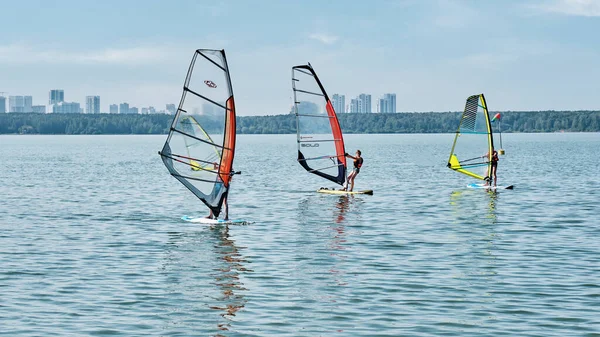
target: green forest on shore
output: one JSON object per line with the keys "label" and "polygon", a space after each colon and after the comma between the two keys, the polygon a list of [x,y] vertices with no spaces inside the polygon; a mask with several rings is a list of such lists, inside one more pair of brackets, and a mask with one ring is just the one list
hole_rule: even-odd
{"label": "green forest on shore", "polygon": [[[167,134],[174,116],[161,114],[149,115],[89,114],[46,114],[24,113],[0,113],[0,134]],[[451,133],[456,131],[461,112],[425,112],[423,113],[379,113],[365,114],[347,113],[338,115],[341,126],[344,133]],[[501,128],[503,132],[600,132],[600,111],[549,111],[517,112],[501,112]],[[267,116],[237,116],[237,130],[239,134],[287,134],[296,132],[296,120],[293,114]]]}

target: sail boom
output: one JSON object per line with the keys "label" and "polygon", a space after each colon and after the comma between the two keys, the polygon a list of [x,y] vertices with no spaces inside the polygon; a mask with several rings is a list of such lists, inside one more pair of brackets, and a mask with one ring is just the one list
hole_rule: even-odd
{"label": "sail boom", "polygon": [[215,181],[216,180],[211,180],[198,178],[187,176],[182,175],[178,174],[170,174],[173,176],[186,179],[197,181],[210,183],[214,183]]}
{"label": "sail boom", "polygon": [[218,172],[214,170],[211,170],[203,168],[200,166],[196,164],[192,164],[193,161],[192,159],[192,162],[187,162],[183,160],[175,158],[176,157],[160,154],[164,157],[171,159],[188,166],[194,170],[196,171],[200,170],[209,172],[212,174],[217,174]]}
{"label": "sail boom", "polygon": [[321,171],[337,167],[342,166],[342,164],[336,164],[338,165],[334,165],[326,167],[314,169],[312,169],[308,172],[312,172]]}
{"label": "sail boom", "polygon": [[309,161],[313,160],[328,159],[332,159],[338,157],[336,156],[320,156],[322,157],[317,157],[309,158],[297,159],[300,161]]}

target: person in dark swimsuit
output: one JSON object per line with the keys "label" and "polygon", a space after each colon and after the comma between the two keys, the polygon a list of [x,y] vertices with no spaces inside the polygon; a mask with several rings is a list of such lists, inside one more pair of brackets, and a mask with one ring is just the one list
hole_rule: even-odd
{"label": "person in dark swimsuit", "polygon": [[[225,209],[225,216],[224,220],[229,220],[228,215],[228,205],[227,198],[224,198],[224,201],[223,201]],[[220,174],[217,174],[217,184],[215,187],[219,189],[223,187],[223,182],[220,176]],[[214,161],[213,165],[213,169],[218,172],[220,165]],[[209,216],[205,217],[208,219],[213,219],[215,218],[212,210],[210,210]]]}
{"label": "person in dark swimsuit", "polygon": [[[497,150],[492,150],[492,154],[490,159],[489,151],[484,157],[484,158],[488,158],[491,162],[491,172],[486,171],[486,177],[491,177],[493,181],[493,187],[497,186],[497,167],[499,159]],[[491,184],[491,181],[486,181],[486,185]]]}
{"label": "person in dark swimsuit", "polygon": [[357,176],[363,163],[363,159],[361,156],[361,152],[362,151],[358,150],[356,152],[356,156],[352,156],[345,152],[345,156],[353,159],[354,161],[354,166],[352,172],[348,175],[347,180],[344,186],[343,190],[348,191],[348,184],[349,186],[350,184],[350,189],[349,191],[352,192],[353,190],[355,177]]}

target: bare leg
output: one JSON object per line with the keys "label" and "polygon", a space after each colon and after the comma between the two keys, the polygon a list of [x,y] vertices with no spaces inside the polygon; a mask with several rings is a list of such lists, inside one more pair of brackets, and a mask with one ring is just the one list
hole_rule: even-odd
{"label": "bare leg", "polygon": [[355,172],[353,170],[348,176],[345,184],[344,189],[346,192],[348,189],[348,185],[353,184],[354,176],[355,176]]}
{"label": "bare leg", "polygon": [[205,217],[208,219],[213,219],[214,216],[212,210],[210,210],[209,216]]}
{"label": "bare leg", "polygon": [[354,187],[354,181],[357,174],[358,173],[353,172],[353,174],[351,180],[351,185],[350,192],[352,192]]}
{"label": "bare leg", "polygon": [[494,186],[497,186],[497,173],[496,175],[497,167],[495,166],[492,167],[492,171],[494,182]]}

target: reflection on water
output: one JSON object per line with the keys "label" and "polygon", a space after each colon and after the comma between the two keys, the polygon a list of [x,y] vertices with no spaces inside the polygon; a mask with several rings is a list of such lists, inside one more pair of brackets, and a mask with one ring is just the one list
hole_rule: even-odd
{"label": "reflection on water", "polygon": [[340,223],[342,223],[345,219],[345,213],[347,212],[350,200],[350,197],[355,197],[353,196],[343,195],[341,196],[340,196],[336,204],[336,208],[333,213],[337,213],[337,216],[335,222],[339,224]]}
{"label": "reflection on water", "polygon": [[480,224],[482,223],[479,220],[483,212],[485,212],[485,220],[482,224],[493,224],[497,222],[497,217],[496,206],[498,203],[500,193],[495,190],[459,190],[457,191],[453,191],[450,195],[450,203],[456,222],[468,220],[475,221]]}
{"label": "reflection on water", "polygon": [[[235,161],[246,174],[237,180],[230,202],[238,216],[257,221],[253,226],[214,228],[184,223],[178,217],[206,209],[166,172],[155,151],[164,143],[164,136],[0,136],[0,227],[0,336],[28,336],[39,330],[50,336],[296,336],[463,336],[596,336],[600,332],[598,214],[600,175],[593,174],[600,164],[600,134],[529,135],[512,134],[506,145],[514,150],[503,159],[501,180],[519,185],[514,191],[490,192],[460,188],[469,180],[444,167],[453,135],[347,135],[347,147],[359,148],[371,158],[358,179],[377,192],[372,196],[335,196],[312,192],[322,179],[306,172],[295,162],[295,136],[241,136]],[[403,158],[391,167],[389,158]],[[38,177],[33,184],[27,177]]]}
{"label": "reflection on water", "polygon": [[489,210],[488,215],[488,219],[492,220],[491,221],[491,224],[495,224],[497,221],[496,207],[498,200],[499,195],[497,191],[495,190],[490,190],[486,192],[489,196],[488,209]]}
{"label": "reflection on water", "polygon": [[[298,207],[299,228],[296,233],[297,259],[300,261],[297,266],[297,277],[302,284],[316,285],[303,292],[303,296],[309,296],[313,298],[320,298],[319,288],[329,286],[348,286],[346,266],[349,262],[349,254],[356,253],[348,251],[352,246],[350,239],[353,232],[351,226],[361,220],[362,198],[351,195],[331,196],[318,196],[310,195],[299,200]],[[327,270],[330,276],[324,280],[320,277],[316,279],[311,279],[311,275],[321,275],[320,270]],[[329,300],[335,303],[335,296],[329,296]],[[324,281],[320,286],[315,286]]]}
{"label": "reflection on water", "polygon": [[495,191],[475,190],[461,190],[450,193],[450,203],[454,219],[452,229],[456,239],[457,248],[451,263],[456,272],[455,277],[458,283],[456,287],[470,290],[463,300],[477,305],[478,309],[486,319],[473,319],[469,321],[455,321],[455,323],[464,323],[479,326],[488,319],[497,319],[486,312],[491,312],[494,301],[494,292],[497,288],[499,268],[497,252],[497,246],[498,236],[496,227],[498,220],[496,207],[501,193]]}
{"label": "reflection on water", "polygon": [[[184,326],[188,323],[180,319],[182,313],[187,312],[202,315],[199,319],[216,324],[217,333],[212,336],[225,337],[224,333],[232,330],[232,322],[240,310],[245,307],[247,300],[244,295],[248,290],[239,278],[243,272],[253,272],[245,267],[247,263],[240,252],[245,247],[238,247],[230,236],[229,226],[214,226],[198,232],[190,232],[184,233],[170,232],[165,257],[162,268],[166,275],[171,296],[180,298],[176,307],[172,309],[169,318],[168,327],[172,328]],[[198,278],[191,276],[189,271],[208,270],[209,278]],[[216,319],[206,311],[218,312],[220,319]],[[208,329],[204,335],[213,330]]]}
{"label": "reflection on water", "polygon": [[[251,272],[251,270],[245,268],[243,263],[248,263],[239,252],[244,247],[237,247],[234,240],[230,237],[228,225],[220,227],[216,227],[212,229],[212,233],[218,237],[218,241],[214,246],[220,266],[214,270],[212,274],[221,292],[221,297],[216,299],[220,302],[218,305],[210,306],[211,309],[223,311],[220,315],[227,321],[218,324],[219,330],[226,331],[230,330],[232,321],[238,311],[244,307],[247,301],[244,297],[244,292],[248,290],[244,286],[240,279],[240,273],[245,272]],[[220,333],[215,336],[223,336]]]}
{"label": "reflection on water", "polygon": [[[335,257],[341,262],[345,261],[347,257],[339,252],[345,249],[344,246],[347,241],[347,233],[345,223],[346,217],[351,201],[355,197],[346,195],[341,195],[338,199],[333,210],[334,212],[334,217],[335,221],[329,226],[332,235],[327,247],[331,250],[330,254]],[[329,273],[333,274],[333,279],[336,285],[341,286],[347,285],[343,278],[346,273],[339,268],[340,263],[335,263],[329,269]]]}

